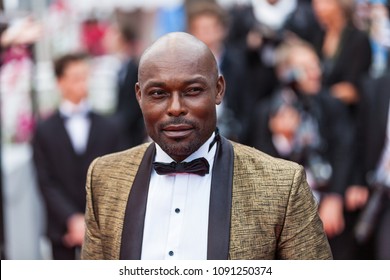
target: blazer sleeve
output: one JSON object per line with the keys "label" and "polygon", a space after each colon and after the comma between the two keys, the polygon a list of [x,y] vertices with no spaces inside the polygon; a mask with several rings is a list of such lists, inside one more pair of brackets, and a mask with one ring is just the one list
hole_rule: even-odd
{"label": "blazer sleeve", "polygon": [[301,167],[295,172],[293,180],[286,210],[284,225],[278,243],[278,250],[277,254],[279,259],[314,259],[318,260],[325,259],[333,259],[328,241],[323,229],[323,226],[317,211],[317,204],[307,183],[303,167]]}
{"label": "blazer sleeve", "polygon": [[93,173],[95,165],[99,158],[96,158],[91,164],[89,168],[87,176],[86,193],[86,209],[85,216],[86,230],[81,252],[81,259],[99,260],[103,260],[103,254],[102,245],[101,234],[99,226],[99,222],[96,211],[95,206],[96,201],[94,201],[93,184]]}

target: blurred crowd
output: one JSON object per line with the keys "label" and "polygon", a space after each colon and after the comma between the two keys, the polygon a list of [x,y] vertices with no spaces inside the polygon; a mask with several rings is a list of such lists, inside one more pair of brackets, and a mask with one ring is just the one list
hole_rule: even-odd
{"label": "blurred crowd", "polygon": [[[102,6],[69,0],[37,1],[43,5],[28,12],[3,11],[0,20],[1,65],[0,72],[2,156],[3,177],[7,177],[5,153],[15,155],[15,146],[28,146],[33,172],[28,181],[35,181],[45,214],[44,226],[51,248],[49,258],[60,259],[76,258],[83,239],[86,171],[91,161],[98,156],[132,147],[149,140],[144,129],[143,118],[135,97],[134,85],[137,81],[139,56],[152,41],[167,32],[180,31],[188,32],[203,41],[215,55],[220,72],[225,78],[227,86],[224,101],[217,108],[219,129],[222,135],[234,141],[255,147],[273,156],[295,161],[304,166],[308,181],[319,204],[319,212],[335,259],[390,259],[390,19],[390,3],[385,0],[257,0],[235,1],[196,0],[146,1],[102,1]],[[1,247],[7,248],[7,233]],[[3,229],[13,222],[5,219]]]}

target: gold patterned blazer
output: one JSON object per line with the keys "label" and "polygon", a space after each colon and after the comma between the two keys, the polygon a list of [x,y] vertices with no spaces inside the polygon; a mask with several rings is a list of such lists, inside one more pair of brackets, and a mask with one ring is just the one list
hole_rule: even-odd
{"label": "gold patterned blazer", "polygon": [[[217,149],[213,171],[210,202],[207,259],[332,259],[331,251],[317,212],[317,206],[306,180],[303,168],[295,163],[271,157],[255,149],[220,138]],[[140,259],[142,242],[144,217],[152,163],[156,146],[151,142],[125,151],[109,155],[96,159],[89,168],[87,182],[86,235],[82,250],[82,259]]]}

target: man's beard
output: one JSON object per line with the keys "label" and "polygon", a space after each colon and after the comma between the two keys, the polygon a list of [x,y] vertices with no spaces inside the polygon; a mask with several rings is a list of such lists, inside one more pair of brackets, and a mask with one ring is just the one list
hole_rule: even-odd
{"label": "man's beard", "polygon": [[178,139],[175,143],[170,143],[170,144],[163,142],[165,143],[158,143],[162,149],[166,153],[173,158],[186,158],[199,149],[203,144],[200,135],[196,135],[195,139],[192,141]]}
{"label": "man's beard", "polygon": [[[185,124],[190,125],[193,129],[193,134],[190,140],[188,139],[181,139],[177,138],[173,144],[170,140],[170,143],[164,142],[162,141],[156,142],[159,144],[163,151],[173,158],[185,158],[189,156],[201,147],[205,139],[202,139],[201,134],[199,130],[199,126],[194,122],[186,119],[182,117],[179,117],[167,122],[160,124],[159,129],[160,133],[166,127],[170,125],[174,125]],[[160,141],[164,137],[159,137]]]}

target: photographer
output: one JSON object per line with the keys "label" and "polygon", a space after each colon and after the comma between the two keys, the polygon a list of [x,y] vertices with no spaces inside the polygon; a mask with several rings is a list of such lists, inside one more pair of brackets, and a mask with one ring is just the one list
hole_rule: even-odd
{"label": "photographer", "polygon": [[344,246],[350,246],[344,240],[344,235],[339,235],[344,232],[345,224],[343,213],[343,194],[347,185],[351,136],[348,130],[348,118],[344,107],[339,101],[327,94],[321,87],[321,71],[318,58],[311,46],[304,42],[294,39],[283,44],[277,50],[277,74],[280,80],[280,86],[270,99],[259,104],[251,122],[249,138],[251,145],[269,154],[298,162],[304,166],[310,186],[320,201],[319,212],[332,247],[333,240],[334,258],[349,258],[348,251]]}
{"label": "photographer", "polygon": [[355,239],[363,246],[367,246],[374,249],[371,256],[364,255],[365,259],[371,258],[376,259],[390,259],[390,157],[390,91],[388,90],[390,86],[390,74],[387,74],[368,85],[362,96],[362,100],[359,113],[358,132],[356,144],[356,156],[354,168],[353,184],[347,189],[345,198],[346,207],[351,211],[363,209],[355,227]]}

